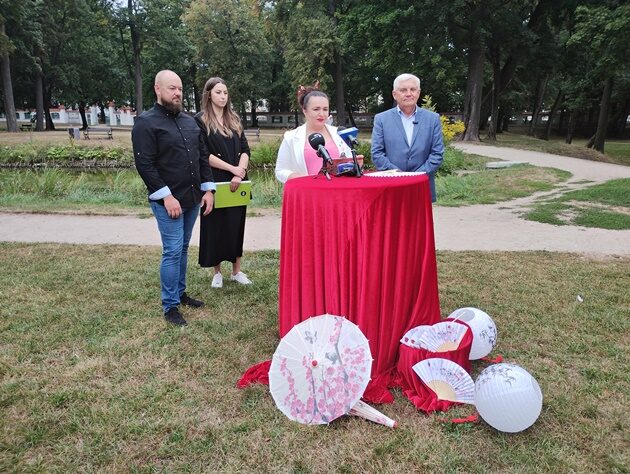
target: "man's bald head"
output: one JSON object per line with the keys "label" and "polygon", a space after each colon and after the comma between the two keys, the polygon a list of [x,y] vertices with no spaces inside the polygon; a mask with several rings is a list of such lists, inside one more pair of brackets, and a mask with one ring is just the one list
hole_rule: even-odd
{"label": "man's bald head", "polygon": [[182,108],[182,82],[179,76],[174,72],[170,70],[162,70],[155,75],[154,88],[157,98],[157,102],[175,113],[181,112]]}

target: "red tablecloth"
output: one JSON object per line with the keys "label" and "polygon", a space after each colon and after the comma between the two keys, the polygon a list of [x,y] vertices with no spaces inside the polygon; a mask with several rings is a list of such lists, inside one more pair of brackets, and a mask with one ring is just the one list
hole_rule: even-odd
{"label": "red tablecloth", "polygon": [[[279,332],[281,338],[296,324],[310,317],[326,313],[344,316],[357,324],[369,340],[373,358],[372,379],[363,398],[374,403],[392,402],[393,398],[387,388],[397,382],[396,363],[400,340],[406,331],[418,325],[436,323],[440,318],[436,263],[430,190],[427,176],[340,178],[333,177],[330,182],[323,176],[292,179],[284,187],[280,257],[279,296]],[[271,362],[267,361],[250,368],[239,382],[241,387],[253,381],[268,382],[266,375]]]}

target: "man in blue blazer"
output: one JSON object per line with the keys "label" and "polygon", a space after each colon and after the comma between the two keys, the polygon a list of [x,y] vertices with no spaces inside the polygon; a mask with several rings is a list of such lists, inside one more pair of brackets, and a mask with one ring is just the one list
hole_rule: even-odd
{"label": "man in blue blazer", "polygon": [[441,124],[438,114],[417,106],[417,102],[420,96],[420,79],[412,74],[402,74],[394,80],[393,93],[397,106],[391,109],[376,115],[374,121],[371,149],[372,159],[378,170],[398,170],[403,171],[426,172],[429,176],[432,201],[436,200],[434,176],[443,159],[444,148]]}

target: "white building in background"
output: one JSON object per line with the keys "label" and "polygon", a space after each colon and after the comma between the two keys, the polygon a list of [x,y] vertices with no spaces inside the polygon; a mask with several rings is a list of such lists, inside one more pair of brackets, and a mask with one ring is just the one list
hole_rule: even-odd
{"label": "white building in background", "polygon": [[[130,107],[124,106],[117,109],[111,101],[109,106],[104,109],[106,124],[113,127],[120,126],[133,126],[134,120],[134,113]],[[82,122],[78,109],[67,109],[62,105],[56,108],[50,108],[50,112],[53,123],[57,126],[81,126]],[[86,119],[89,126],[98,126],[98,121],[99,107],[93,105],[85,108]],[[30,123],[35,115],[35,109],[28,110],[16,110],[16,118],[18,123]],[[6,115],[2,113],[0,119],[6,120]]]}

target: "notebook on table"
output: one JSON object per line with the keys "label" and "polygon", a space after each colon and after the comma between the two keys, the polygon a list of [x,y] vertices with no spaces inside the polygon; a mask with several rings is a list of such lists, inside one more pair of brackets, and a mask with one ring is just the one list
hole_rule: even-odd
{"label": "notebook on table", "polygon": [[248,205],[251,200],[251,181],[242,181],[238,189],[234,193],[230,189],[230,182],[216,182],[216,190],[214,198],[214,208],[223,208]]}

